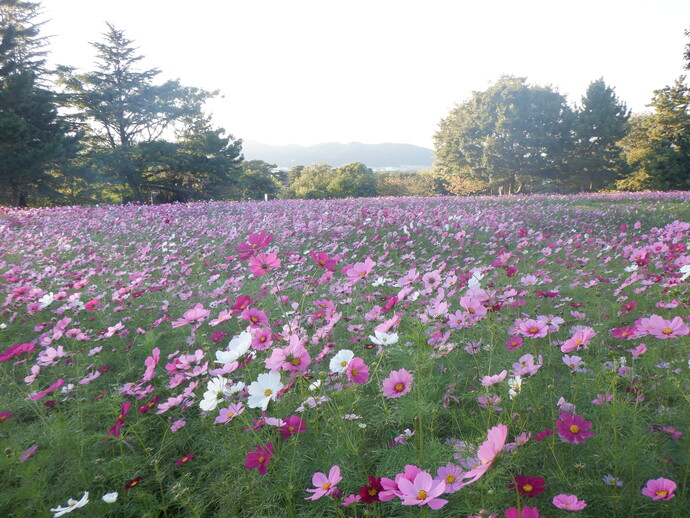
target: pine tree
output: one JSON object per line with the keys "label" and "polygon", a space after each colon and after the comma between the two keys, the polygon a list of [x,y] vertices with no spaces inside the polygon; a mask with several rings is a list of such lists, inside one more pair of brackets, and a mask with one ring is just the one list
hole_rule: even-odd
{"label": "pine tree", "polygon": [[61,163],[72,153],[76,152],[76,137],[69,134],[70,126],[58,114],[54,93],[40,84],[46,79],[45,60],[45,39],[39,36],[40,24],[33,22],[40,15],[38,3],[13,0],[0,0],[0,188],[5,195],[0,201],[17,206],[25,206],[30,195],[51,182],[50,170]]}
{"label": "pine tree", "polygon": [[574,134],[574,147],[570,165],[571,177],[565,181],[573,184],[579,190],[595,191],[610,184],[620,175],[626,172],[626,162],[622,154],[620,143],[627,133],[627,122],[631,115],[625,104],[618,100],[613,89],[605,84],[603,78],[590,83],[579,109],[575,112],[576,118],[573,126]]}
{"label": "pine tree", "polygon": [[[92,43],[97,52],[97,70],[83,74],[75,74],[73,69],[61,69],[62,82],[70,93],[73,105],[79,109],[81,119],[89,126],[90,152],[96,167],[107,177],[130,188],[134,201],[142,202],[145,194],[164,189],[187,198],[200,185],[197,179],[184,178],[184,186],[176,185],[174,180],[181,178],[179,150],[181,146],[163,139],[168,136],[188,132],[190,127],[207,124],[202,112],[203,102],[216,94],[199,89],[181,86],[178,81],[168,81],[162,84],[153,84],[160,71],[156,69],[140,70],[136,67],[142,59],[133,43],[123,32],[109,24],[103,42]],[[241,158],[241,140],[231,145],[218,135],[218,143],[234,153],[234,158]],[[166,178],[170,180],[168,184],[161,184]]]}

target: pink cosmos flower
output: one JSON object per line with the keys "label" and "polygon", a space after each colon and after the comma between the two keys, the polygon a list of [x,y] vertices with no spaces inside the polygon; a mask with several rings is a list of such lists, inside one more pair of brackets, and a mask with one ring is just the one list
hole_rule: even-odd
{"label": "pink cosmos flower", "polygon": [[322,497],[322,496],[334,494],[337,489],[336,485],[342,480],[339,466],[335,465],[330,470],[328,476],[321,472],[315,472],[312,478],[312,483],[315,487],[315,489],[306,489],[307,492],[313,493],[313,495],[309,497],[305,497],[305,500],[316,500]]}
{"label": "pink cosmos flower", "polygon": [[663,319],[662,317],[653,314],[647,321],[647,329],[648,333],[658,338],[663,339],[673,338],[690,334],[690,327],[684,323],[681,317],[677,316],[670,320]]}
{"label": "pink cosmos flower", "polygon": [[674,491],[676,490],[677,486],[674,481],[664,478],[659,478],[657,479],[651,479],[647,481],[647,485],[641,490],[642,494],[651,498],[654,500],[668,500],[674,497]]}
{"label": "pink cosmos flower", "polygon": [[507,350],[511,351],[519,349],[523,345],[523,341],[521,337],[516,335],[510,338],[505,342],[506,348]]}
{"label": "pink cosmos flower", "polygon": [[249,259],[268,246],[273,241],[273,236],[262,231],[256,235],[256,233],[248,235],[247,243],[240,243],[235,250],[238,255],[240,260],[245,260]]}
{"label": "pink cosmos flower", "polygon": [[190,453],[175,461],[175,464],[178,466],[186,464],[186,463],[194,457],[194,453]]}
{"label": "pink cosmos flower", "polygon": [[251,469],[258,468],[259,474],[263,477],[267,471],[267,466],[274,453],[272,446],[272,443],[267,443],[264,447],[256,446],[254,451],[249,451],[246,455],[245,469]]}
{"label": "pink cosmos flower", "polygon": [[371,258],[367,257],[364,262],[359,262],[352,265],[345,266],[342,271],[348,278],[351,283],[353,284],[358,282],[362,279],[368,276],[371,272],[376,264]]}
{"label": "pink cosmos flower", "polygon": [[477,453],[477,457],[482,464],[472,469],[464,474],[463,478],[468,479],[463,485],[469,485],[477,480],[490,469],[496,457],[502,450],[506,441],[508,429],[503,423],[489,429],[487,435],[487,440],[483,442],[478,449]]}
{"label": "pink cosmos flower", "polygon": [[349,381],[359,384],[363,384],[367,382],[369,378],[369,369],[362,358],[358,357],[354,357],[348,364],[346,371],[347,376]]}
{"label": "pink cosmos flower", "polygon": [[444,493],[451,494],[461,489],[463,485],[462,480],[464,473],[460,466],[455,465],[449,462],[446,466],[437,468],[437,476],[435,480],[439,479],[445,481],[445,488]]}
{"label": "pink cosmos flower", "polygon": [[229,422],[237,416],[243,413],[245,409],[242,403],[234,403],[225,408],[220,409],[219,414],[214,420],[214,424],[223,424]]}
{"label": "pink cosmos flower", "polygon": [[20,344],[15,344],[4,350],[4,352],[0,353],[0,363],[7,361],[23,353],[29,353],[35,351],[35,345],[30,343],[24,343]]}
{"label": "pink cosmos flower", "polygon": [[145,382],[152,380],[155,375],[154,370],[159,360],[160,356],[160,349],[156,347],[152,351],[152,356],[146,358],[145,362],[146,370],[140,381]]}
{"label": "pink cosmos flower", "polygon": [[382,489],[378,495],[378,499],[385,502],[392,500],[396,497],[402,498],[398,485],[401,479],[405,479],[412,482],[415,478],[422,470],[417,466],[409,464],[405,466],[403,473],[397,473],[394,480],[386,477],[379,478],[380,484]]}
{"label": "pink cosmos flower", "polygon": [[531,319],[530,319],[516,323],[518,333],[533,339],[538,338],[545,337],[548,332],[548,325],[543,321]]}
{"label": "pink cosmos flower", "polygon": [[268,323],[268,318],[265,312],[256,308],[248,307],[241,312],[241,318],[249,321],[250,328],[259,328]]}
{"label": "pink cosmos flower", "polygon": [[343,499],[342,505],[346,507],[349,507],[361,501],[361,496],[358,494],[351,494],[349,495]]}
{"label": "pink cosmos flower", "polygon": [[403,478],[398,481],[398,486],[403,505],[415,505],[420,506],[427,505],[432,509],[436,510],[442,508],[448,501],[437,497],[443,493],[445,489],[445,481],[441,480],[434,480],[430,474],[425,471],[421,471],[415,477],[413,481]]}
{"label": "pink cosmos flower", "polygon": [[310,256],[316,263],[320,267],[328,271],[333,272],[335,271],[335,267],[337,263],[336,259],[331,259],[327,254],[323,253],[316,253],[312,250],[310,252]]}
{"label": "pink cosmos flower", "polygon": [[281,261],[275,253],[266,254],[260,253],[249,259],[249,270],[257,277],[261,277],[270,271],[281,265]]}
{"label": "pink cosmos flower", "polygon": [[12,413],[9,411],[2,411],[4,412],[0,412],[0,423],[12,417]]}
{"label": "pink cosmos flower", "polygon": [[391,371],[389,377],[383,380],[383,392],[386,398],[398,398],[408,393],[411,389],[413,377],[407,370],[403,368],[398,371]]}
{"label": "pink cosmos flower", "polygon": [[34,444],[22,453],[19,458],[20,462],[26,462],[30,457],[34,456],[38,448],[38,444]]}
{"label": "pink cosmos flower", "polygon": [[642,343],[633,349],[629,349],[628,352],[630,352],[634,360],[638,358],[643,354],[647,352],[646,344]]}
{"label": "pink cosmos flower", "polygon": [[284,423],[280,426],[281,434],[281,438],[287,438],[293,435],[306,431],[306,425],[305,421],[298,416],[292,415],[284,421]]}
{"label": "pink cosmos flower", "polygon": [[189,310],[184,313],[182,318],[176,320],[171,323],[173,328],[182,327],[180,326],[195,324],[195,323],[204,321],[210,314],[210,310],[205,310],[202,304],[198,303],[193,308]]}
{"label": "pink cosmos flower", "polygon": [[271,356],[265,360],[265,365],[268,370],[274,372],[280,370],[286,370],[293,373],[304,372],[311,363],[311,358],[308,352],[297,335],[292,335],[290,342],[286,347],[273,349]]}
{"label": "pink cosmos flower", "polygon": [[29,395],[28,398],[34,401],[40,400],[41,399],[50,393],[59,388],[64,384],[64,379],[60,378],[46,389]]}
{"label": "pink cosmos flower", "polygon": [[508,371],[504,370],[497,375],[484,376],[481,381],[482,386],[491,386],[500,382],[504,380],[507,376],[507,372]]}
{"label": "pink cosmos flower", "polygon": [[517,508],[511,508],[507,510],[506,509],[505,518],[546,518],[540,515],[537,508],[531,508],[528,506],[524,506],[519,512]]}
{"label": "pink cosmos flower", "polygon": [[561,412],[559,415],[559,419],[556,423],[556,427],[559,435],[563,441],[583,444],[586,442],[586,438],[594,436],[594,432],[590,429],[592,425],[591,421],[586,420],[579,415],[565,412]]}
{"label": "pink cosmos flower", "polygon": [[565,341],[561,347],[561,352],[566,353],[570,352],[576,349],[580,349],[584,348],[586,349],[589,342],[596,334],[591,328],[587,328],[576,331],[571,338]]}
{"label": "pink cosmos flower", "polygon": [[559,494],[552,499],[552,504],[558,508],[563,509],[569,511],[579,511],[585,508],[587,504],[584,500],[578,500],[577,496],[573,495]]}

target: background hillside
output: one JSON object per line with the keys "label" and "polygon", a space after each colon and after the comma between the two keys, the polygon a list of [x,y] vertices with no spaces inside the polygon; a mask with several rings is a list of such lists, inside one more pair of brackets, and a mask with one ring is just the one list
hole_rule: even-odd
{"label": "background hillside", "polygon": [[262,160],[282,168],[291,168],[297,165],[308,165],[320,163],[325,163],[337,167],[354,162],[361,162],[372,168],[381,169],[388,168],[402,170],[426,169],[432,167],[432,160],[433,150],[415,145],[390,143],[376,144],[366,144],[355,142],[345,144],[339,143],[322,143],[310,146],[290,145],[270,145],[248,140],[243,142],[243,153],[246,160]]}

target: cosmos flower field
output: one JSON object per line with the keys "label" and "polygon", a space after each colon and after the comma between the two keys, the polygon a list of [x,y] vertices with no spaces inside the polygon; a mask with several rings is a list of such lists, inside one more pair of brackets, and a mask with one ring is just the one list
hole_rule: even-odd
{"label": "cosmos flower field", "polygon": [[0,473],[3,516],[193,517],[370,516],[507,517],[690,517],[690,192],[575,196],[391,198],[319,201],[284,201],[0,210]]}

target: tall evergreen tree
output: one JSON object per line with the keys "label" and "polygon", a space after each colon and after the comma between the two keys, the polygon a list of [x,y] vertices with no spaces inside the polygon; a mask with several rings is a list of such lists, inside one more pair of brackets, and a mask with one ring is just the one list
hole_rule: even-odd
{"label": "tall evergreen tree", "polygon": [[456,107],[449,116],[441,121],[439,130],[434,137],[435,147],[436,167],[450,185],[461,184],[480,189],[509,193],[539,189],[562,175],[569,141],[572,112],[567,104],[564,96],[548,87],[530,86],[524,78],[503,77],[484,92],[474,92],[471,99]]}
{"label": "tall evergreen tree", "polygon": [[570,176],[564,180],[579,190],[595,191],[611,184],[619,175],[625,174],[626,162],[623,156],[620,142],[627,133],[627,122],[631,115],[625,104],[618,100],[612,87],[607,86],[602,78],[591,83],[582,99],[582,105],[575,111],[573,152],[570,164]]}
{"label": "tall evergreen tree", "polygon": [[685,82],[685,77],[681,76],[674,84],[655,91],[651,106],[656,110],[651,115],[635,118],[630,135],[624,141],[627,157],[632,169],[629,176],[616,183],[621,188],[653,189],[664,190],[690,190],[690,88]]}
{"label": "tall evergreen tree", "polygon": [[13,0],[0,0],[0,188],[0,202],[10,203],[15,206],[25,206],[28,202],[28,197],[39,187],[45,187],[53,178],[48,172],[76,151],[76,137],[70,134],[71,127],[59,116],[54,93],[42,86],[47,73],[45,69],[45,40],[39,36],[40,26],[34,19],[40,15],[38,3]]}
{"label": "tall evergreen tree", "polygon": [[[72,102],[80,111],[81,118],[88,126],[91,148],[98,168],[113,181],[128,186],[134,200],[142,202],[147,191],[160,188],[160,182],[166,178],[157,171],[163,156],[169,156],[175,145],[165,141],[164,137],[189,130],[189,126],[207,125],[202,112],[203,103],[216,94],[201,89],[181,86],[179,81],[168,81],[162,84],[154,84],[154,80],[160,73],[159,69],[138,70],[137,65],[143,58],[123,32],[109,24],[103,42],[92,43],[97,52],[97,70],[83,74],[76,74],[73,69],[62,68],[62,82],[70,93]],[[236,160],[241,160],[241,141],[226,144],[218,142]],[[180,157],[175,156],[178,166]],[[219,170],[210,170],[214,175]],[[193,180],[186,185],[193,186]],[[216,140],[222,137],[217,133]],[[174,182],[167,187],[174,187]],[[206,170],[198,174],[210,172]]]}

